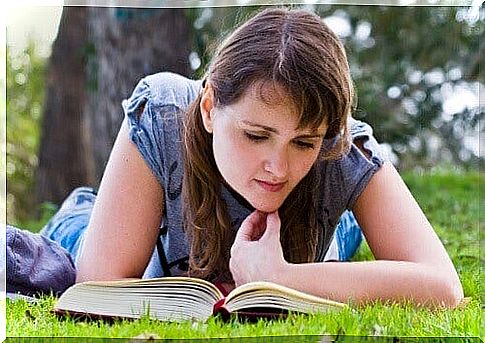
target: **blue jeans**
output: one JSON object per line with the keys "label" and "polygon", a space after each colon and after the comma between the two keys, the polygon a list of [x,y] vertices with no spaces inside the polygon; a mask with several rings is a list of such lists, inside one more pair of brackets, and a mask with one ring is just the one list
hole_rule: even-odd
{"label": "blue jeans", "polygon": [[[41,230],[41,234],[57,242],[71,254],[72,258],[76,264],[78,259],[82,240],[96,199],[96,191],[89,187],[79,187],[74,190],[65,200],[59,210]],[[335,258],[340,261],[348,261],[356,252],[362,240],[362,232],[352,212],[346,211],[341,217],[336,229],[334,238],[336,243],[338,254]]]}
{"label": "blue jeans", "polygon": [[93,188],[87,187],[80,187],[73,190],[70,194],[64,201],[58,211],[41,230],[40,234],[47,237],[56,242],[68,251],[71,255],[73,261],[77,264],[82,239],[87,228],[96,197],[96,192]]}

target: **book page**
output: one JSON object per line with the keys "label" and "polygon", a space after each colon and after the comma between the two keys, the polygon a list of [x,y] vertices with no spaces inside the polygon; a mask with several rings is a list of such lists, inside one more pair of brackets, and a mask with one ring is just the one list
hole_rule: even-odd
{"label": "book page", "polygon": [[220,291],[212,284],[204,280],[184,277],[168,277],[153,279],[109,281],[93,281],[77,284],[68,289],[58,300],[55,309],[74,313],[86,313],[100,316],[132,318],[139,318],[145,315],[158,319],[172,321],[195,320],[205,320],[212,315],[213,305],[223,297]]}
{"label": "book page", "polygon": [[225,307],[230,311],[235,311],[252,308],[269,308],[309,313],[307,312],[326,311],[329,309],[341,309],[348,305],[341,303],[304,293],[287,287],[268,282],[253,282],[241,286],[232,291],[226,299]]}
{"label": "book page", "polygon": [[168,283],[185,284],[198,284],[202,287],[207,289],[211,293],[218,299],[224,298],[219,289],[213,284],[205,280],[197,278],[183,277],[159,277],[161,278],[139,279],[127,279],[108,281],[87,281],[82,284],[88,284],[109,287],[132,287],[155,286],[162,283],[164,284]]}

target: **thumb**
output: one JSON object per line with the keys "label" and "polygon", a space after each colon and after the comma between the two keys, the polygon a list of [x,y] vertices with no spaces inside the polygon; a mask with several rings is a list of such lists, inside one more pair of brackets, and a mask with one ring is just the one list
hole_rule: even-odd
{"label": "thumb", "polygon": [[253,241],[255,236],[260,236],[261,228],[264,227],[264,223],[266,218],[266,214],[257,210],[249,215],[242,223],[236,235],[235,241]]}
{"label": "thumb", "polygon": [[275,240],[280,241],[280,235],[281,221],[278,214],[278,210],[274,212],[270,213],[267,215],[266,222],[266,229],[261,239],[266,240]]}

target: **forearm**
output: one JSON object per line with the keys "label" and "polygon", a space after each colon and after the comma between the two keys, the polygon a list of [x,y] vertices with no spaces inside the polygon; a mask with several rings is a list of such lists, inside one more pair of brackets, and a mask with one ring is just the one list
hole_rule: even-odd
{"label": "forearm", "polygon": [[351,300],[355,303],[360,304],[379,299],[383,301],[389,300],[394,301],[410,300],[414,303],[429,306],[444,305],[450,307],[456,306],[463,297],[463,292],[456,274],[452,275],[433,266],[409,262],[388,261],[380,260],[379,261],[357,262],[335,262],[300,264],[288,264],[283,271],[275,273],[273,280],[277,283],[312,294],[343,302]]}

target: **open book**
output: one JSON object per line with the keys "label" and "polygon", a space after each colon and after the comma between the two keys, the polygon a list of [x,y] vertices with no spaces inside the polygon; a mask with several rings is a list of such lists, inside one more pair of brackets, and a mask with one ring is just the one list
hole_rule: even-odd
{"label": "open book", "polygon": [[139,318],[146,315],[163,321],[206,320],[211,316],[220,313],[226,320],[232,313],[242,317],[278,317],[290,312],[310,313],[341,309],[347,305],[307,294],[269,282],[255,282],[246,284],[236,288],[225,297],[217,287],[211,283],[201,279],[182,277],[166,277],[164,278],[99,282],[87,282],[76,284],[64,292],[55,305],[54,311],[59,314],[69,314],[75,316],[87,316],[97,318]]}

